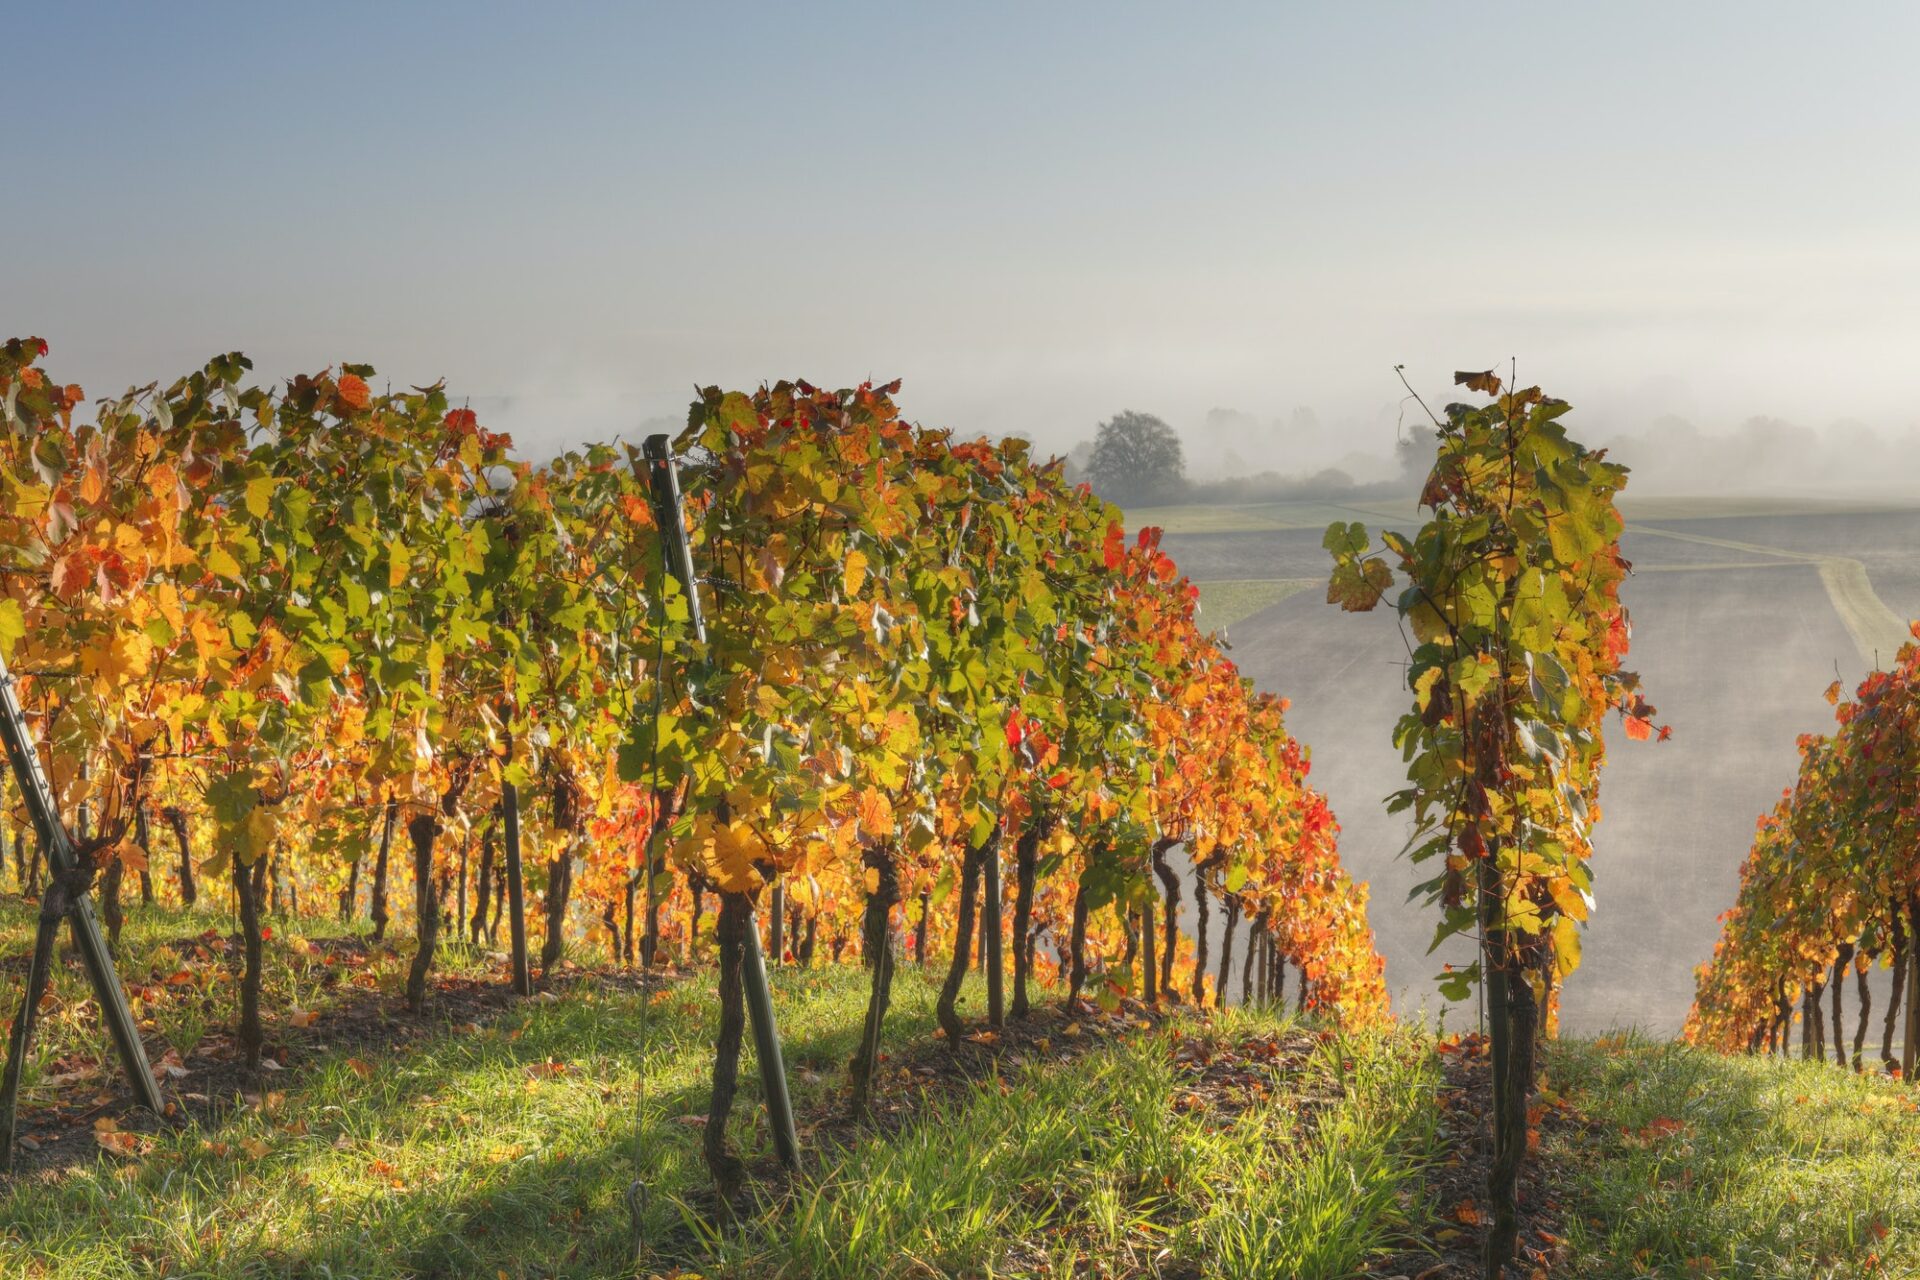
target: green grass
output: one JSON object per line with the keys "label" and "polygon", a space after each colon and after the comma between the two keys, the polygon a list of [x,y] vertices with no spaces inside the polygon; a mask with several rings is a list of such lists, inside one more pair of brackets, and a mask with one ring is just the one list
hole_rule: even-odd
{"label": "green grass", "polygon": [[1211,504],[1180,504],[1176,505],[1128,509],[1125,514],[1127,528],[1136,529],[1152,526],[1171,534],[1234,532],[1296,528],[1304,526],[1281,515],[1276,504],[1239,505]]}
{"label": "green grass", "polygon": [[1674,520],[1854,514],[1910,510],[1912,503],[1878,498],[1858,499],[1762,495],[1646,495],[1629,492],[1622,495],[1620,506],[1627,518],[1637,520]]}
{"label": "green grass", "polygon": [[1199,583],[1202,625],[1210,629],[1225,629],[1301,591],[1320,585],[1317,579],[1246,579],[1242,580],[1222,580]]}
{"label": "green grass", "polygon": [[1254,504],[1186,504],[1128,509],[1125,522],[1130,530],[1155,525],[1170,534],[1194,534],[1296,529],[1322,530],[1331,522],[1361,520],[1372,525],[1389,520],[1402,521],[1412,517],[1414,507],[1411,499],[1400,501],[1363,501],[1350,504],[1320,501],[1288,501]]}
{"label": "green grass", "polygon": [[[1128,509],[1125,516],[1128,529],[1156,526],[1171,534],[1203,534],[1295,529],[1322,529],[1331,522],[1361,520],[1370,526],[1421,521],[1412,497],[1402,499],[1364,500],[1348,503],[1304,500],[1245,504],[1193,503]],[[1628,519],[1672,521],[1741,517],[1781,517],[1868,513],[1911,509],[1910,505],[1891,501],[1751,496],[1699,495],[1695,496],[1637,495],[1630,492],[1622,497],[1622,510]]]}
{"label": "green grass", "polygon": [[[217,1068],[235,995],[221,956],[187,962],[193,983],[165,985],[183,966],[172,943],[225,924],[219,915],[132,910],[121,965],[143,1000],[150,1040],[186,1053],[188,1091],[223,1079],[233,1105],[221,1119],[145,1136],[134,1158],[96,1152],[87,1108],[107,1095],[115,1068],[76,964],[62,963],[28,1080],[26,1132],[51,1133],[50,1103],[76,1112],[87,1155],[0,1186],[0,1276],[484,1277],[698,1275],[741,1278],[1108,1275],[1345,1277],[1361,1273],[1436,1225],[1421,1175],[1447,1155],[1437,1129],[1435,1056],[1415,1029],[1348,1038],[1264,1014],[1232,1012],[1090,1043],[1081,1055],[1009,1057],[1002,1073],[929,1091],[903,1065],[944,1060],[933,1031],[934,985],[916,968],[898,977],[881,1101],[903,1122],[872,1131],[812,1126],[835,1115],[865,1004],[866,974],[850,969],[776,972],[776,997],[810,1163],[791,1185],[764,1175],[771,1161],[749,1055],[731,1137],[760,1172],[753,1206],[737,1221],[717,1211],[699,1152],[713,1020],[710,973],[693,973],[651,994],[589,974],[550,995],[511,1003],[483,1025],[398,1012],[408,939],[342,971],[290,941],[303,927],[279,920],[269,954],[270,1041],[293,1045],[288,1069],[248,1084]],[[1548,1128],[1539,1158],[1558,1168],[1571,1276],[1814,1278],[1920,1274],[1920,1115],[1909,1087],[1820,1065],[1723,1057],[1621,1037],[1555,1045],[1546,1084],[1579,1125]],[[1203,1092],[1190,1066],[1255,1036],[1293,1047],[1269,1091]],[[24,903],[0,900],[0,957],[23,955],[31,918]],[[456,948],[449,970],[497,983],[497,957]],[[644,1256],[637,1256],[626,1193],[638,1178]],[[294,1035],[283,1020],[289,1007],[320,1012],[319,1026]],[[4,1013],[10,1018],[20,975],[8,972]]]}
{"label": "green grass", "polygon": [[[1433,1057],[1412,1031],[1359,1039],[1311,1036],[1275,1016],[1231,1014],[1098,1043],[1076,1058],[1008,1066],[1004,1075],[939,1092],[898,1132],[859,1131],[848,1148],[811,1133],[809,1171],[784,1192],[763,1178],[758,1209],[736,1223],[719,1219],[699,1152],[714,1015],[706,972],[650,994],[585,978],[557,996],[518,1002],[486,1026],[411,1021],[396,1008],[408,940],[365,968],[375,988],[320,981],[325,966],[282,945],[297,926],[276,920],[267,1008],[320,1010],[315,1037],[220,1122],[152,1135],[135,1158],[101,1154],[0,1187],[0,1276],[624,1276],[674,1273],[748,1277],[1104,1274],[1135,1264],[1177,1274],[1254,1275],[1344,1276],[1417,1226],[1419,1171],[1433,1144]],[[815,1120],[836,1109],[864,1008],[867,976],[856,969],[776,973],[776,998],[798,1107]],[[1180,1029],[1195,1037],[1289,1036],[1310,1050],[1275,1090],[1237,1116],[1181,1105],[1192,1085],[1173,1057]],[[146,1010],[152,1037],[218,1049],[234,1001],[231,982],[167,988]],[[35,1079],[83,1054],[114,1068],[76,970],[62,965]],[[123,945],[123,969],[136,984],[176,971],[167,940],[197,934],[215,918],[134,909]],[[917,969],[900,974],[886,1036],[893,1054],[932,1052],[934,986]],[[371,1000],[416,1034],[384,1046],[325,1044],[333,1010]],[[749,1052],[732,1135],[749,1162],[768,1159]],[[18,901],[0,905],[0,956],[24,951],[29,917]],[[85,1106],[102,1083],[37,1086],[28,1101]],[[639,1178],[645,1257],[637,1259],[626,1191]],[[455,958],[468,975],[499,977],[485,953]],[[884,1096],[899,1102],[911,1088],[890,1065]],[[202,1058],[179,1089],[201,1088]]]}
{"label": "green grass", "polygon": [[1613,1038],[1556,1045],[1549,1058],[1549,1079],[1590,1122],[1585,1135],[1550,1139],[1543,1156],[1561,1162],[1571,1176],[1569,1241],[1579,1276],[1730,1277],[1758,1280],[1920,1275],[1920,1182],[1913,1174],[1920,1155],[1920,1121],[1911,1087],[1880,1077],[1856,1077],[1833,1066],[1713,1055],[1675,1044]]}

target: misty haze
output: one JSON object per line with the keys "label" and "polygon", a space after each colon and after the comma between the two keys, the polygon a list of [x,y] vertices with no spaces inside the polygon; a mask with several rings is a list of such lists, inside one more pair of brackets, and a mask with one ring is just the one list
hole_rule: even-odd
{"label": "misty haze", "polygon": [[0,1277],[458,1280],[1920,1280],[1920,254],[1920,10],[1910,5],[948,5],[143,4],[76,0],[7,13],[0,317]]}

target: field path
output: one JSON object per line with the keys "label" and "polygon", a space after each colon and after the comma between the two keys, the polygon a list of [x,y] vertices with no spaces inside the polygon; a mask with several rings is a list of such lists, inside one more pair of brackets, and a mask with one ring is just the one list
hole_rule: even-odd
{"label": "field path", "polygon": [[[1776,557],[1784,561],[1816,563],[1819,567],[1820,577],[1836,613],[1849,630],[1863,661],[1873,668],[1889,666],[1901,645],[1910,638],[1909,626],[1882,601],[1874,589],[1864,563],[1850,557],[1814,554],[1636,524],[1627,526],[1630,532]],[[1742,565],[1660,566],[1666,570],[1708,570],[1750,566]]]}

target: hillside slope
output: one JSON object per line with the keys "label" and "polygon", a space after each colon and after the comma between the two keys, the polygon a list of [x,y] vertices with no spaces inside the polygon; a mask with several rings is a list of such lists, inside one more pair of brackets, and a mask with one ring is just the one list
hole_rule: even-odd
{"label": "hillside slope", "polygon": [[[1092,1275],[1347,1276],[1412,1238],[1425,1222],[1420,1178],[1434,1145],[1436,1063],[1421,1034],[1398,1032],[1356,1038],[1274,1014],[1067,1010],[1046,996],[1030,1023],[949,1046],[934,1033],[934,978],[909,966],[897,976],[873,1123],[855,1127],[844,1115],[845,1066],[861,1031],[869,975],[857,968],[777,969],[775,995],[808,1161],[791,1181],[773,1165],[748,1062],[734,1136],[754,1175],[747,1200],[717,1204],[700,1153],[716,1013],[710,969],[642,981],[632,972],[567,971],[529,1001],[506,996],[500,958],[457,948],[422,1017],[407,1015],[398,998],[411,939],[385,947],[281,920],[268,968],[270,1022],[268,1072],[246,1077],[229,1033],[238,950],[212,918],[155,908],[130,920],[121,961],[182,1127],[163,1126],[129,1108],[75,962],[61,964],[25,1086],[23,1173],[0,1188],[0,1274],[11,1276],[581,1276],[767,1276]],[[0,956],[21,953],[29,910],[15,900],[0,907]],[[984,1003],[970,987],[963,1013]]]}
{"label": "hillside slope", "polygon": [[[236,952],[214,917],[156,908],[131,918],[121,959],[181,1124],[166,1128],[130,1110],[75,962],[61,963],[26,1082],[21,1175],[0,1188],[0,1274],[12,1276],[599,1276],[1400,1277],[1445,1280],[1476,1275],[1485,1169],[1486,1064],[1477,1039],[1406,1029],[1357,1038],[1273,1013],[1065,1009],[1049,998],[1029,1024],[948,1047],[933,1031],[934,982],[915,968],[899,974],[875,1121],[855,1127],[843,1115],[845,1064],[859,1034],[868,975],[852,967],[777,971],[776,995],[809,1163],[791,1182],[774,1168],[756,1106],[737,1109],[735,1138],[754,1169],[754,1191],[730,1214],[714,1201],[699,1150],[715,1011],[706,969],[643,981],[630,972],[567,969],[531,1001],[506,995],[498,956],[457,949],[423,1018],[400,1005],[408,938],[383,948],[356,934],[276,937],[268,973],[274,1070],[247,1078],[229,1034]],[[1805,1277],[1920,1274],[1920,1110],[1899,1082],[1856,1078],[1829,1066],[1719,1057],[1674,1045],[1615,1037],[1553,1045],[1536,1114],[1540,1148],[1527,1189],[1528,1262],[1554,1277]],[[0,903],[0,955],[20,955],[30,912],[13,898]]]}

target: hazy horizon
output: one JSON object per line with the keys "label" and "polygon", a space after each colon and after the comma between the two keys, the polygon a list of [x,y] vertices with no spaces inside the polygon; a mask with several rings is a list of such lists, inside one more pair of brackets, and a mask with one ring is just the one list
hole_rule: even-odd
{"label": "hazy horizon", "polygon": [[[243,347],[270,379],[344,359],[368,360],[397,383],[444,378],[533,454],[679,417],[696,383],[904,378],[903,407],[915,420],[1067,450],[1124,407],[1158,413],[1190,436],[1215,408],[1271,423],[1307,406],[1334,437],[1246,461],[1288,472],[1316,470],[1351,452],[1390,457],[1400,365],[1436,404],[1454,369],[1507,365],[1575,405],[1588,439],[1645,438],[1668,416],[1724,436],[1757,416],[1803,425],[1827,448],[1730,482],[1717,449],[1647,488],[1902,485],[1917,414],[1900,376],[1920,334],[1920,255],[1908,222],[1920,175],[1892,161],[1920,143],[1920,86],[1903,65],[1920,13],[1890,4],[1815,15],[1782,7],[1727,12],[1620,6],[1590,13],[1496,6],[1477,24],[1426,6],[1161,12],[1111,7],[697,11],[664,8],[465,9],[458,24],[424,8],[336,7],[323,19],[235,6],[129,7],[27,10],[9,26],[23,57],[7,83],[30,183],[0,193],[0,225],[12,250],[3,327],[49,339],[54,370],[102,396]],[[1847,422],[1865,424],[1883,443],[1850,460]],[[1824,66],[1820,95],[1795,88]]]}

